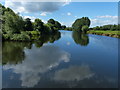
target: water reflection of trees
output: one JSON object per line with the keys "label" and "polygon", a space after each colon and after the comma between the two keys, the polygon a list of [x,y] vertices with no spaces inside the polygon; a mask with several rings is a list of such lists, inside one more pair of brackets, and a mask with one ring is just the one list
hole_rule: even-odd
{"label": "water reflection of trees", "polygon": [[2,59],[2,63],[3,65],[8,64],[17,64],[22,62],[25,58],[25,54],[24,49],[25,47],[29,49],[33,48],[32,47],[32,44],[34,43],[36,47],[42,47],[44,43],[49,43],[47,42],[53,43],[57,40],[60,39],[61,35],[60,32],[55,32],[55,33],[48,35],[44,35],[40,36],[39,40],[37,40],[33,42],[11,42],[9,41],[10,42],[7,41],[3,42],[2,49],[2,56],[3,54]]}
{"label": "water reflection of trees", "polygon": [[39,40],[35,41],[34,43],[36,47],[42,47],[44,43],[49,43],[47,42],[54,43],[57,39],[58,41],[61,37],[61,33],[59,32],[54,32],[54,33],[46,35],[42,34],[44,35],[40,36]]}
{"label": "water reflection of trees", "polygon": [[7,42],[3,42],[2,49],[2,56],[3,54],[2,59],[2,63],[3,65],[8,63],[11,64],[17,64],[23,61],[25,57],[24,48],[25,47],[30,49],[31,47],[31,43],[26,42],[28,43],[23,42],[25,43],[21,42],[11,42],[5,41]]}
{"label": "water reflection of trees", "polygon": [[87,46],[89,43],[89,36],[88,38],[87,34],[82,33],[78,31],[73,31],[72,36],[74,40],[74,41],[76,44],[80,44],[82,46]]}

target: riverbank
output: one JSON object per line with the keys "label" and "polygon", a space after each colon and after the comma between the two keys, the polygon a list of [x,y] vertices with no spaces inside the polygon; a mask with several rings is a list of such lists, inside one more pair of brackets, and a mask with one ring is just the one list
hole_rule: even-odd
{"label": "riverbank", "polygon": [[120,35],[119,31],[108,31],[96,30],[91,30],[86,32],[89,34],[93,34],[98,35],[107,36],[111,37],[120,38]]}

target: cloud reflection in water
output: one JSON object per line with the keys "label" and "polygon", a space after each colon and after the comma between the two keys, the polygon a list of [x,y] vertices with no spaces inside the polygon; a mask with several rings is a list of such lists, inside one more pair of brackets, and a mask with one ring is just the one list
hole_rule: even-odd
{"label": "cloud reflection in water", "polygon": [[34,47],[33,48],[29,50],[30,49],[25,49],[26,58],[25,59],[23,62],[23,63],[15,65],[5,65],[4,68],[5,70],[12,69],[13,69],[16,74],[21,74],[21,78],[20,79],[22,82],[22,86],[25,87],[34,87],[39,82],[41,77],[40,76],[39,74],[44,73],[53,68],[59,65],[61,61],[62,63],[62,61],[65,62],[69,62],[70,60],[70,54],[67,52],[62,50],[55,46],[47,45],[44,46],[40,48],[41,49]]}
{"label": "cloud reflection in water", "polygon": [[56,72],[55,75],[54,80],[59,81],[76,81],[74,80],[79,81],[84,79],[88,79],[90,78],[95,74],[90,70],[89,66],[85,65],[80,65],[82,66],[71,66],[68,68],[63,69]]}

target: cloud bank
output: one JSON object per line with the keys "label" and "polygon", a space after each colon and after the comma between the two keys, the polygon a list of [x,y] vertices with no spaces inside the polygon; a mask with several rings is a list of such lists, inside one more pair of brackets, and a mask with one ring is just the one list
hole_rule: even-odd
{"label": "cloud bank", "polygon": [[101,26],[111,24],[118,24],[118,16],[104,15],[106,16],[96,16],[95,19],[91,19],[91,27],[97,26]]}
{"label": "cloud bank", "polygon": [[7,0],[5,4],[6,7],[8,7],[12,8],[15,12],[26,13],[31,13],[42,12],[46,12],[50,13],[56,11],[61,7],[65,6],[65,5],[69,4],[69,1],[67,0],[61,0],[64,2],[23,2],[25,1],[17,2],[12,2],[9,0]]}

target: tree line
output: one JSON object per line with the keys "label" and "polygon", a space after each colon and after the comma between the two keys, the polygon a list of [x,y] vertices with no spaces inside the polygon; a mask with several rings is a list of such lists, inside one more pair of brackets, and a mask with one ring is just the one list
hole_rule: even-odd
{"label": "tree line", "polygon": [[31,22],[31,19],[29,18],[23,19],[23,17],[19,15],[19,13],[16,14],[13,10],[8,7],[7,8],[5,7],[1,4],[0,5],[0,12],[2,16],[0,19],[0,22],[2,22],[0,26],[2,26],[2,32],[1,30],[3,40],[12,40],[19,41],[17,40],[22,41],[29,41],[33,40],[33,39],[36,35],[41,36],[43,34],[50,34],[60,31],[58,30],[63,30],[78,31],[82,33],[86,33],[89,30],[116,30],[120,29],[119,25],[112,25],[98,26],[93,28],[89,28],[91,23],[90,19],[88,17],[84,17],[76,19],[74,23],[73,22],[72,27],[66,27],[65,25],[61,25],[61,23],[53,19],[50,19],[46,22],[48,23],[44,23],[41,19],[37,18],[33,21],[35,22]]}
{"label": "tree line", "polygon": [[113,25],[109,25],[97,26],[89,29],[92,30],[101,30],[108,31],[106,30],[115,31],[119,31],[120,29],[120,24],[116,25],[115,24]]}

